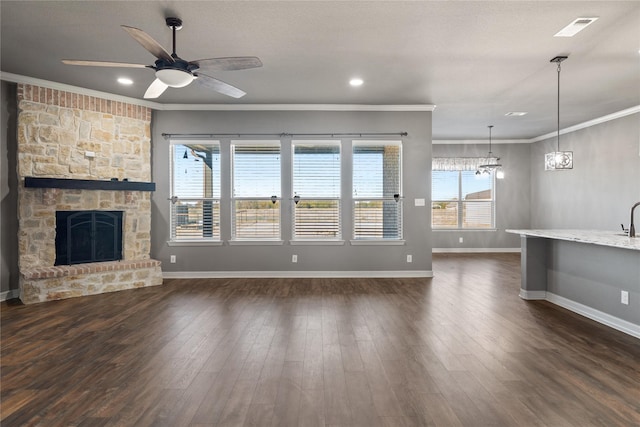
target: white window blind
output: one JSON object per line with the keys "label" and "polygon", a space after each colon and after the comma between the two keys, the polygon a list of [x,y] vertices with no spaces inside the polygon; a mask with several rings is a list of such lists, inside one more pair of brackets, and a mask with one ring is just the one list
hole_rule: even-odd
{"label": "white window blind", "polygon": [[401,142],[392,141],[353,141],[353,178],[354,228],[353,233],[354,239],[402,239],[402,210],[403,204],[401,194]]}
{"label": "white window blind", "polygon": [[220,147],[218,141],[172,141],[170,145],[171,155],[171,201],[170,230],[171,240],[175,241],[186,240],[220,240]]}
{"label": "white window blind", "polygon": [[474,171],[465,170],[455,171],[448,171],[432,170],[432,228],[437,229],[484,229],[495,228],[495,198],[494,189],[495,181],[493,175],[476,175]]}
{"label": "white window blind", "polygon": [[281,164],[279,141],[233,141],[231,146],[232,166],[232,239],[279,239],[281,235],[280,230]]}
{"label": "white window blind", "polygon": [[293,239],[335,239],[341,236],[340,206],[341,182],[340,148],[339,141],[292,141],[293,154],[292,177],[294,201],[293,205]]}

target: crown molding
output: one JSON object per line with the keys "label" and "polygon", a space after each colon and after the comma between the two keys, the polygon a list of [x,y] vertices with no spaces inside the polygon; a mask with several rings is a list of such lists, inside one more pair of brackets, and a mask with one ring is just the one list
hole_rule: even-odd
{"label": "crown molding", "polygon": [[437,106],[426,104],[402,105],[381,105],[359,104],[160,104],[159,110],[169,111],[180,110],[178,111],[193,110],[218,111],[353,111],[416,112],[434,111]]}
{"label": "crown molding", "polygon": [[[484,139],[478,140],[445,140],[440,139],[436,140],[432,140],[432,144],[437,145],[467,145],[488,144],[488,140]],[[529,139],[492,139],[492,144],[527,144],[531,142]]]}
{"label": "crown molding", "polygon": [[424,104],[398,105],[339,104],[166,104],[118,95],[70,85],[0,71],[0,80],[16,83],[28,84],[95,97],[147,107],[159,111],[361,111],[398,112],[429,112],[434,111],[436,105]]}
{"label": "crown molding", "polygon": [[[429,104],[397,105],[338,104],[165,104],[123,96],[36,78],[0,71],[0,80],[16,83],[30,84],[53,89],[73,92],[85,95],[142,106],[161,111],[357,111],[406,112],[433,112],[437,105]],[[569,133],[640,112],[640,104],[630,108],[594,119],[569,127],[560,130],[560,135]],[[553,132],[529,139],[497,140],[492,141],[499,144],[533,143],[551,138],[557,135],[557,132]],[[484,144],[484,140],[433,140],[433,144]]]}
{"label": "crown molding", "polygon": [[0,71],[0,80],[16,83],[28,84],[57,90],[77,93],[83,95],[97,97],[109,100],[147,107],[153,109],[157,109],[162,105],[155,102],[147,101],[129,97],[111,94],[111,93],[94,90],[41,79],[9,73]]}
{"label": "crown molding", "polygon": [[[560,135],[571,133],[583,129],[603,123],[637,113],[640,113],[640,105],[639,105],[610,114],[559,130]],[[532,143],[545,140],[557,136],[558,132],[552,132],[530,139],[529,142]]]}
{"label": "crown molding", "polygon": [[[638,113],[640,113],[640,105],[632,107],[575,125],[560,130],[560,135],[571,133],[583,129]],[[557,132],[552,132],[529,139],[492,140],[492,144],[529,144],[545,140],[557,136]],[[431,142],[435,145],[463,145],[484,144],[489,143],[484,139],[479,140],[434,140]]]}

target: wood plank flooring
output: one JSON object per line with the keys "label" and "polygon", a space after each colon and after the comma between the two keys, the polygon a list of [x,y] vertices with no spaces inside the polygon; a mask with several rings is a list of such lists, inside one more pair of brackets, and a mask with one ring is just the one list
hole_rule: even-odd
{"label": "wood plank flooring", "polygon": [[529,302],[519,299],[520,267],[518,254],[449,255],[435,254],[433,279],[229,279],[169,280],[162,286],[26,306],[6,302],[1,304],[1,426],[397,426],[640,426],[640,341],[543,301]]}

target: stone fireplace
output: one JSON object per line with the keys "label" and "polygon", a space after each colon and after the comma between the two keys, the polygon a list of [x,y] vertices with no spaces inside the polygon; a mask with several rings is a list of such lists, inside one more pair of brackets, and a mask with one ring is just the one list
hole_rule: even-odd
{"label": "stone fireplace", "polygon": [[[25,84],[18,84],[18,167],[19,189],[18,194],[20,297],[24,304],[162,284],[162,274],[159,261],[150,259],[151,201],[150,130],[151,110],[145,107]],[[120,259],[98,262],[56,263],[56,215],[66,217],[70,211],[121,212],[121,242]]]}

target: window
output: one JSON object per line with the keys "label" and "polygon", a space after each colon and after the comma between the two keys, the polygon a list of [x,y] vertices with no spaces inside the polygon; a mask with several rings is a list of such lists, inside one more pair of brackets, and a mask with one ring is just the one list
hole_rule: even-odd
{"label": "window", "polygon": [[281,238],[280,227],[281,170],[280,149],[280,141],[234,141],[231,146],[232,166],[232,238],[254,240],[267,239],[276,240]]}
{"label": "window", "polygon": [[218,141],[172,141],[170,145],[172,166],[171,195],[170,235],[172,241],[189,240],[220,240],[220,146]]}
{"label": "window", "polygon": [[495,228],[494,212],[495,200],[494,183],[495,183],[493,174],[483,174],[477,175],[474,170],[464,170],[452,171],[432,170],[432,229],[490,229]]}
{"label": "window", "polygon": [[363,239],[392,239],[399,240],[403,238],[402,231],[401,165],[401,143],[388,141],[353,141],[353,202],[354,226],[353,235],[355,240]]}
{"label": "window", "polygon": [[293,160],[292,175],[294,201],[293,205],[293,239],[337,239],[341,237],[340,207],[341,181],[340,154],[340,146],[338,141],[292,141]]}

